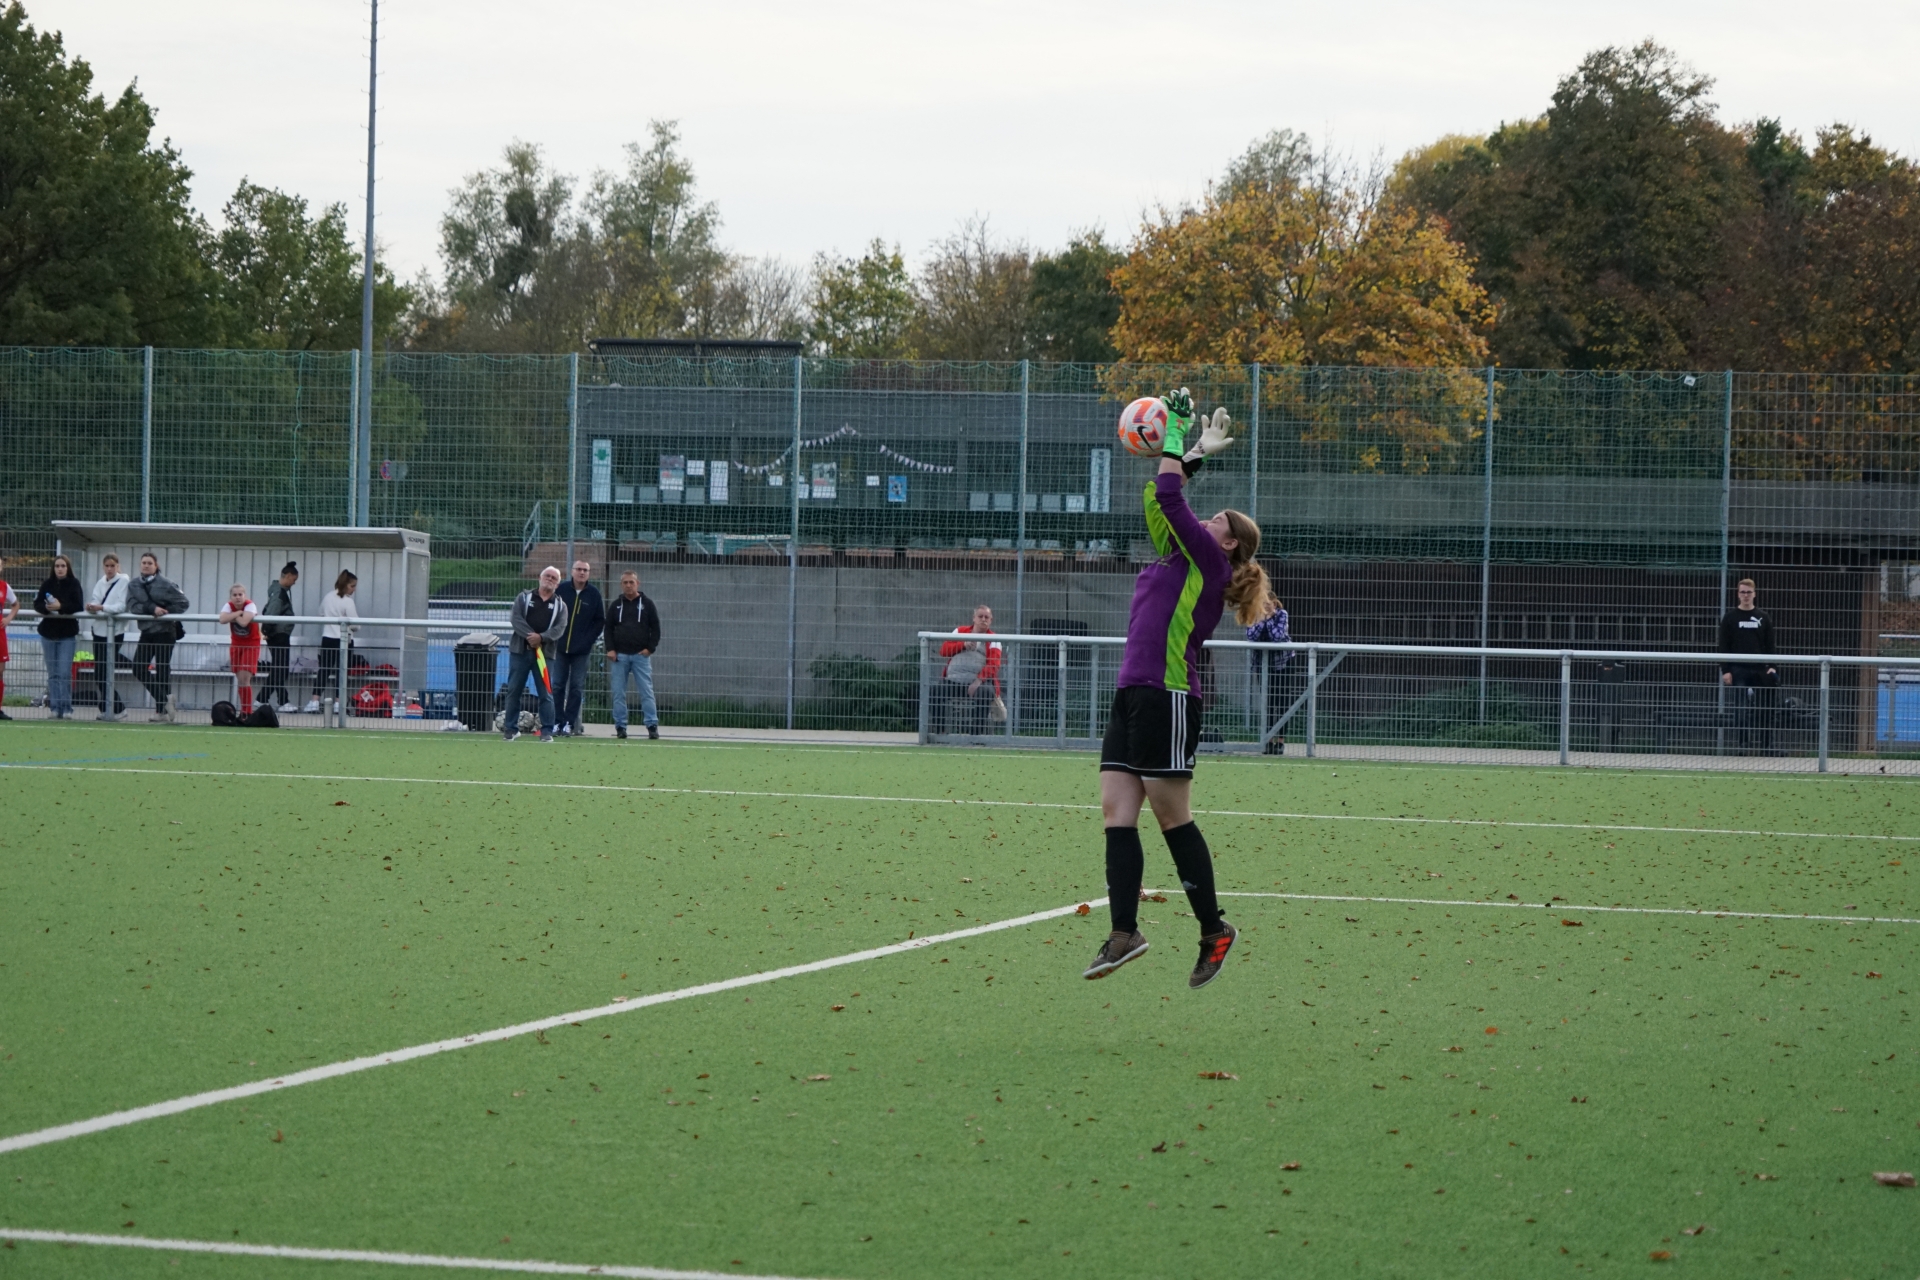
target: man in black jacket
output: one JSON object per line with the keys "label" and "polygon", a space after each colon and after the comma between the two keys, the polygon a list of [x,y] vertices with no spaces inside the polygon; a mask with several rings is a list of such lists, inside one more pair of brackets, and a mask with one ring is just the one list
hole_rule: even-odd
{"label": "man in black jacket", "polygon": [[600,637],[605,620],[602,596],[590,581],[590,563],[583,559],[573,563],[571,580],[559,587],[558,594],[568,607],[567,627],[550,660],[558,722],[556,737],[580,736],[583,730],[582,709],[584,690],[592,649]]}
{"label": "man in black jacket", "polygon": [[653,602],[640,591],[637,574],[629,570],[621,575],[622,591],[607,610],[605,636],[613,715],[618,739],[626,739],[628,723],[627,680],[630,675],[639,687],[642,714],[649,739],[658,739],[658,716],[651,675],[651,657],[657,648],[660,636],[659,616]]}
{"label": "man in black jacket", "polygon": [[178,585],[162,576],[157,558],[150,552],[140,557],[140,571],[128,588],[128,611],[138,616],[140,639],[136,649],[134,665],[136,673],[154,700],[153,722],[170,722],[171,662],[175,645],[185,630],[167,615],[188,612],[191,604]]}
{"label": "man in black jacket", "polygon": [[284,565],[276,582],[269,585],[265,605],[260,615],[260,626],[269,651],[270,665],[263,700],[271,706],[276,697],[283,708],[289,705],[287,682],[291,659],[292,624],[271,622],[272,617],[294,617],[297,612],[290,593],[300,577],[297,562],[289,561]]}
{"label": "man in black jacket", "polygon": [[[1771,753],[1775,692],[1780,682],[1776,666],[1746,661],[1722,665],[1722,685],[1739,688],[1735,695],[1739,750],[1755,748],[1762,754]],[[1756,608],[1756,584],[1750,579],[1742,579],[1737,585],[1737,605],[1719,620],[1719,652],[1755,657],[1775,653],[1772,620]]]}

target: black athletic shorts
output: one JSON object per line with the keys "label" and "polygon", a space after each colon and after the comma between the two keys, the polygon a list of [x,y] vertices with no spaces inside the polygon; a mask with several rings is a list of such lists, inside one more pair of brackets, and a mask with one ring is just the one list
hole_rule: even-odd
{"label": "black athletic shorts", "polygon": [[1188,693],[1145,686],[1131,686],[1116,690],[1102,747],[1100,770],[1129,772],[1143,778],[1191,778],[1201,730],[1202,700]]}

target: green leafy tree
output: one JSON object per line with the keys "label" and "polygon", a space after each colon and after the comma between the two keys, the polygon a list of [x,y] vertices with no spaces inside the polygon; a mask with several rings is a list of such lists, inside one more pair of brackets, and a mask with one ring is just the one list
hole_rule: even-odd
{"label": "green leafy tree", "polygon": [[938,243],[919,280],[919,301],[910,345],[920,357],[929,359],[1010,361],[1026,358],[1033,354],[1029,322],[1032,291],[1032,256],[1023,244],[1004,244],[994,239],[985,219],[970,219],[954,234]]}
{"label": "green leafy tree", "polygon": [[[361,335],[362,287],[361,256],[349,238],[344,204],[334,203],[310,218],[306,199],[243,181],[224,208],[224,227],[212,240],[212,262],[219,280],[226,344],[239,347],[296,350],[343,350],[358,346]],[[394,281],[390,272],[376,263],[374,304],[375,338],[393,337],[412,298],[410,290]]]}
{"label": "green leafy tree", "polygon": [[1077,234],[1062,252],[1040,256],[1033,265],[1030,325],[1036,354],[1047,360],[1096,363],[1112,361],[1119,356],[1111,335],[1120,313],[1120,296],[1111,281],[1112,272],[1126,260],[1124,252],[1106,244],[1098,229]]}
{"label": "green leafy tree", "polygon": [[1606,48],[1589,55],[1556,89],[1549,109],[1541,119],[1504,126],[1478,145],[1442,149],[1402,167],[1395,187],[1410,208],[1442,217],[1476,262],[1476,279],[1494,299],[1501,315],[1491,337],[1496,360],[1514,366],[1601,368],[1683,367],[1689,363],[1719,263],[1723,228],[1755,199],[1743,138],[1718,123],[1707,95],[1712,84],[1655,43],[1647,42],[1630,49]]}
{"label": "green leafy tree", "polygon": [[604,296],[595,319],[604,332],[653,337],[730,336],[746,322],[747,300],[740,289],[728,286],[733,260],[718,244],[719,214],[713,203],[698,201],[693,167],[678,151],[679,135],[674,122],[654,121],[651,145],[627,144],[624,171],[596,175],[585,202],[591,234],[607,274]]}
{"label": "green leafy tree", "polygon": [[189,172],[169,143],[153,141],[154,113],[131,85],[111,104],[92,90],[92,71],[83,60],[67,58],[59,35],[36,33],[19,3],[0,11],[0,344],[195,345],[210,343],[217,335],[213,282],[204,260],[205,227],[188,206]]}
{"label": "green leafy tree", "polygon": [[898,248],[890,249],[877,237],[859,259],[837,258],[823,254],[816,258],[809,298],[808,341],[819,355],[874,359],[909,357],[912,353],[911,331],[919,307],[913,283]]}

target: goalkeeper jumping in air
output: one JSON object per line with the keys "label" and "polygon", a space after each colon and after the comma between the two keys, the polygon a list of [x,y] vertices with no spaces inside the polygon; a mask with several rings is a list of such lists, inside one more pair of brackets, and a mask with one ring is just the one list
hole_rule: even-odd
{"label": "goalkeeper jumping in air", "polygon": [[1150,803],[1201,930],[1199,958],[1189,978],[1190,988],[1201,988],[1219,974],[1238,933],[1219,913],[1209,848],[1190,812],[1192,778],[1203,713],[1197,671],[1203,641],[1211,635],[1229,602],[1242,625],[1251,625],[1273,609],[1267,576],[1256,560],[1261,531],[1249,515],[1226,509],[1202,523],[1186,503],[1182,486],[1207,458],[1230,445],[1227,411],[1219,407],[1195,429],[1191,394],[1184,388],[1164,396],[1169,421],[1158,473],[1143,495],[1147,526],[1159,558],[1141,572],[1134,588],[1125,649],[1099,764],[1112,933],[1082,976],[1099,979],[1149,950],[1136,924],[1145,860],[1137,824],[1143,800]]}

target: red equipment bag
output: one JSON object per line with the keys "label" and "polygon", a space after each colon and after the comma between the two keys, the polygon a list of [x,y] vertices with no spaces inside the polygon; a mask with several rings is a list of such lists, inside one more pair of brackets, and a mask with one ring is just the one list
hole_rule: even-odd
{"label": "red equipment bag", "polygon": [[387,718],[393,715],[394,693],[399,673],[391,664],[380,664],[367,670],[368,682],[360,687],[351,700],[349,713],[358,716]]}

